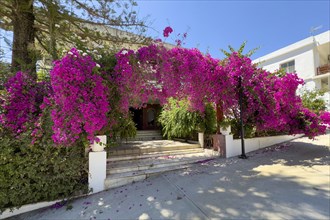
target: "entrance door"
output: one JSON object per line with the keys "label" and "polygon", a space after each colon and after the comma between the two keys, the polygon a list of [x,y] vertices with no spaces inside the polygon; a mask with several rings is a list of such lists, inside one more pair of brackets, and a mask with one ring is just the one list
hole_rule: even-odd
{"label": "entrance door", "polygon": [[154,129],[156,126],[156,110],[153,108],[148,108],[147,111],[147,128],[150,129]]}
{"label": "entrance door", "polygon": [[137,130],[143,130],[143,109],[138,109],[130,108],[130,110],[133,114],[133,120],[136,125]]}
{"label": "entrance door", "polygon": [[161,108],[159,104],[146,104],[148,105],[144,108],[138,109],[130,108],[130,110],[133,114],[133,120],[136,125],[138,131],[139,130],[152,130],[159,129],[157,122],[157,116],[159,115]]}

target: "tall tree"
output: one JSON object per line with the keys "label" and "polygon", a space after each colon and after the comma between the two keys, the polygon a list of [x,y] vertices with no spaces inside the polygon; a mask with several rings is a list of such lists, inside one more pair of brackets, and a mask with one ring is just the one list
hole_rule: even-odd
{"label": "tall tree", "polygon": [[35,62],[33,54],[34,48],[34,40],[35,36],[34,23],[35,17],[33,11],[33,0],[6,0],[1,2],[0,16],[1,14],[0,20],[1,28],[13,31],[12,58],[12,63],[11,67],[12,71],[23,70],[30,69],[33,73],[35,70]]}
{"label": "tall tree", "polygon": [[[143,20],[138,19],[137,14],[134,8],[137,4],[132,0],[125,1],[117,0],[2,0],[0,4],[0,28],[11,31],[13,31],[12,56],[12,71],[31,69],[31,74],[35,76],[35,71],[36,55],[41,52],[43,57],[47,57],[53,60],[57,59],[61,49],[68,49],[67,47],[74,46],[75,43],[86,44],[90,47],[104,45],[126,45],[134,43],[144,44],[147,39],[142,34],[145,30],[146,26]],[[128,29],[138,35],[128,34]]]}

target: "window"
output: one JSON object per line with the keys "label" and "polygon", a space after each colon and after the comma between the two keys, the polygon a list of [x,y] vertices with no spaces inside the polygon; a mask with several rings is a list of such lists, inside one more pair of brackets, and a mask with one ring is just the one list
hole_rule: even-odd
{"label": "window", "polygon": [[295,72],[295,61],[293,60],[282,64],[280,64],[280,69],[283,69],[285,72],[290,73]]}

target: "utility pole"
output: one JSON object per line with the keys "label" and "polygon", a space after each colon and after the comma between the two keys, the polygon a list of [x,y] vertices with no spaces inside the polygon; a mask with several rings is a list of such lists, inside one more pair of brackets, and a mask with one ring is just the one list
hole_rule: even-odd
{"label": "utility pole", "polygon": [[244,133],[243,116],[243,105],[242,101],[243,97],[242,77],[240,75],[239,78],[238,84],[239,94],[239,100],[240,118],[240,127],[241,145],[241,152],[242,152],[239,158],[243,159],[247,159],[247,157],[245,153]]}

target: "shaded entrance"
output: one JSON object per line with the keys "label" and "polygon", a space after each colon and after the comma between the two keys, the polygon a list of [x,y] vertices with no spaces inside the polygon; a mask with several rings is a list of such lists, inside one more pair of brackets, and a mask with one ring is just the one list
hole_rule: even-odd
{"label": "shaded entrance", "polygon": [[138,131],[139,130],[156,130],[160,129],[160,126],[158,122],[157,123],[157,119],[159,115],[161,110],[161,106],[158,104],[146,104],[148,105],[144,108],[139,109],[131,108],[130,109],[133,115],[133,120],[136,125]]}

